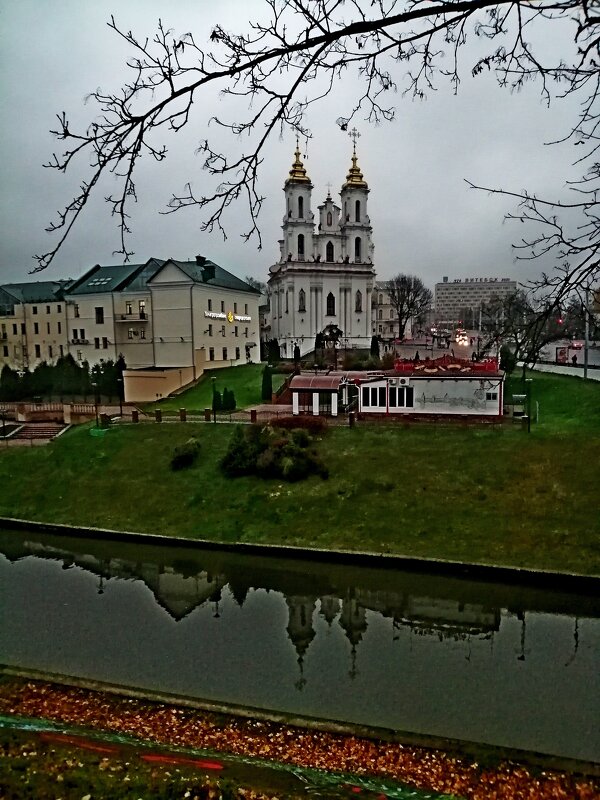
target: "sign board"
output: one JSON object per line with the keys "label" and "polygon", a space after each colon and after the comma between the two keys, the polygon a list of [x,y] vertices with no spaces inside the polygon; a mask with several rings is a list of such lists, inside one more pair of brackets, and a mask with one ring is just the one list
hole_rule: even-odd
{"label": "sign board", "polygon": [[568,347],[556,347],[556,353],[555,362],[558,364],[568,364]]}

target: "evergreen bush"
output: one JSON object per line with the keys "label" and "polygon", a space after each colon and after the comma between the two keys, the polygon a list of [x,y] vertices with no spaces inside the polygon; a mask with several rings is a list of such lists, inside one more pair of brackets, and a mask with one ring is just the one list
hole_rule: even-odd
{"label": "evergreen bush", "polygon": [[198,457],[200,450],[200,444],[196,438],[192,437],[184,443],[175,447],[171,460],[171,470],[179,470],[192,466]]}

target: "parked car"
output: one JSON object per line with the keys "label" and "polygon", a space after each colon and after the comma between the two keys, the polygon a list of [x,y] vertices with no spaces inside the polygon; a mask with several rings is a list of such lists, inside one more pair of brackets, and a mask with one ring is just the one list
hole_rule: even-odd
{"label": "parked car", "polygon": [[583,347],[583,342],[578,340],[573,340],[571,344],[570,343],[570,348],[576,350],[581,350]]}

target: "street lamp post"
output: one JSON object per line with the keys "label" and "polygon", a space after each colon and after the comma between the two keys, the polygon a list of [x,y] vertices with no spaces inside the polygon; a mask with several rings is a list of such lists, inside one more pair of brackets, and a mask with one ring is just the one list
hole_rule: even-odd
{"label": "street lamp post", "polygon": [[98,404],[98,394],[97,390],[98,386],[97,382],[93,381],[92,380],[91,385],[93,387],[94,393],[95,417],[96,423],[96,427],[99,427]]}
{"label": "street lamp post", "polygon": [[531,390],[532,378],[525,378],[526,389],[527,411],[527,432],[530,433],[531,429]]}

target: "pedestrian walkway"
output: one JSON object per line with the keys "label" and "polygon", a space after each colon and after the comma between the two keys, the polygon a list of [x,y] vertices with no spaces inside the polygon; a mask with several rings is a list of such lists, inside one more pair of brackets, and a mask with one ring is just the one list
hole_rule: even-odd
{"label": "pedestrian walkway", "polygon": [[[538,363],[532,368],[537,371],[572,376],[584,378],[584,370],[583,365],[575,366],[570,366],[558,364],[546,363]],[[600,368],[590,366],[588,369],[587,379],[596,381],[600,381]],[[518,366],[522,367],[523,363],[519,362]]]}

